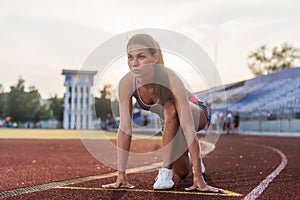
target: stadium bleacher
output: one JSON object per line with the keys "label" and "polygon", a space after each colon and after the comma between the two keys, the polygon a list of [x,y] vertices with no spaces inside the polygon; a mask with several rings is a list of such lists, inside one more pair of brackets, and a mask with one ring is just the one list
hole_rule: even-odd
{"label": "stadium bleacher", "polygon": [[219,109],[237,111],[242,119],[246,119],[291,118],[299,118],[300,114],[300,67],[285,70],[267,75],[263,75],[255,78],[227,85],[196,93],[197,96],[207,102],[208,105],[213,105],[212,110]]}

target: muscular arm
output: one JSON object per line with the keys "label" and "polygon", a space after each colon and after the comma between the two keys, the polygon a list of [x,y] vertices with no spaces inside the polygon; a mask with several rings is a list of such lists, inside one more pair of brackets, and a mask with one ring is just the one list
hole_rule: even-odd
{"label": "muscular arm", "polygon": [[118,174],[116,182],[110,184],[102,185],[103,188],[117,188],[121,187],[130,188],[134,188],[134,186],[128,183],[125,172],[128,159],[129,151],[131,142],[132,128],[132,98],[131,100],[132,92],[132,81],[131,76],[127,73],[119,83],[119,99],[120,123],[118,131],[117,143],[118,149]]}
{"label": "muscular arm", "polygon": [[[131,141],[132,136],[130,131],[129,133],[124,131],[120,128],[118,130],[117,144],[118,148],[118,169],[119,173],[123,173],[125,174],[126,167]],[[129,105],[130,108],[132,108],[133,107]],[[122,122],[122,118],[121,116],[121,120]],[[133,110],[132,109],[128,109],[131,110]],[[130,118],[131,120],[131,115]]]}
{"label": "muscular arm", "polygon": [[119,99],[120,105],[119,103],[120,119],[120,125],[118,131],[117,145],[118,147],[118,169],[119,173],[121,173],[125,175],[126,166],[131,142],[132,128],[132,98],[131,100],[132,92],[132,81],[130,75],[126,75],[120,82],[119,87]]}

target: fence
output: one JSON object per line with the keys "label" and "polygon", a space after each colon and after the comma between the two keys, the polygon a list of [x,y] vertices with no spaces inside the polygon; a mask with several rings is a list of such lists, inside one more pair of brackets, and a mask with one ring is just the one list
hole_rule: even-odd
{"label": "fence", "polygon": [[241,121],[240,124],[239,130],[244,132],[248,131],[267,132],[300,132],[300,119],[282,119],[278,120],[253,120]]}

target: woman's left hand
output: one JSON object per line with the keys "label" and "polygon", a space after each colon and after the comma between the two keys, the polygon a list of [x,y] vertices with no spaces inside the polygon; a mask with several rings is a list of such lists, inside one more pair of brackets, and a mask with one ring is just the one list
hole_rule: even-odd
{"label": "woman's left hand", "polygon": [[193,182],[193,186],[192,186],[184,189],[188,191],[197,190],[204,192],[209,192],[220,193],[224,193],[224,190],[222,189],[207,185],[207,184],[204,180],[202,175],[198,176],[195,177],[194,175]]}

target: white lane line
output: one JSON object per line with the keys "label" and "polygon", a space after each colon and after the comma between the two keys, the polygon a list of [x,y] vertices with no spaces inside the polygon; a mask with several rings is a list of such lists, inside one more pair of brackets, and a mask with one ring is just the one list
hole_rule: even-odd
{"label": "white lane line", "polygon": [[[21,195],[23,194],[41,191],[55,188],[64,186],[69,185],[85,182],[94,180],[106,178],[113,177],[118,175],[118,172],[114,172],[110,173],[99,175],[85,177],[76,179],[50,183],[29,187],[22,188],[6,191],[0,192],[0,199],[3,198]],[[130,173],[134,173],[151,170],[158,168],[162,165],[162,162],[157,162],[159,163],[154,163],[150,165],[138,167],[131,168],[126,170],[128,174]]]}
{"label": "white lane line", "polygon": [[286,155],[279,150],[275,148],[268,146],[261,145],[263,146],[270,149],[275,152],[279,154],[281,158],[281,162],[279,166],[270,174],[255,188],[242,199],[245,200],[250,200],[255,199],[260,195],[261,195],[264,190],[268,187],[269,183],[271,183],[274,178],[284,169],[287,163],[287,159]]}

